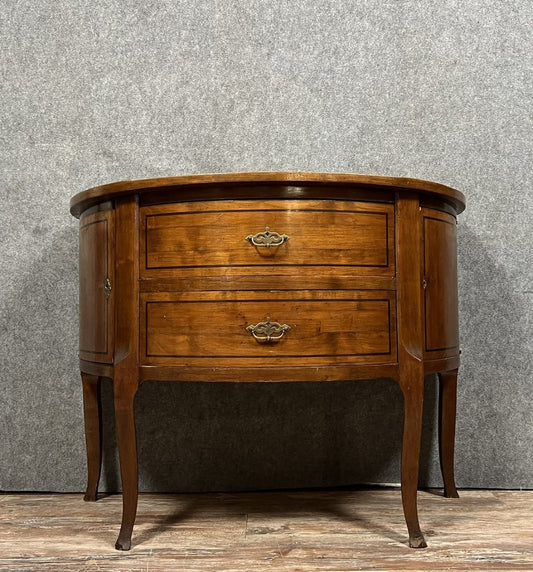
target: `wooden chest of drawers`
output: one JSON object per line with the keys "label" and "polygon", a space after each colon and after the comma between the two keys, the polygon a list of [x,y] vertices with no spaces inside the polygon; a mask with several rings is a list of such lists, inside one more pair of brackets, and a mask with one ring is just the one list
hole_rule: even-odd
{"label": "wooden chest of drawers", "polygon": [[83,382],[89,475],[86,500],[96,500],[101,458],[98,384],[103,375],[114,379],[116,421],[124,499],[123,521],[116,548],[129,549],[137,504],[137,461],[133,401],[140,384],[146,380],[250,382],[354,380],[388,376],[398,381],[406,399],[402,464],[402,496],[411,547],[426,546],[418,522],[416,506],[424,375],[438,372],[441,386],[440,413],[441,459],[446,496],[457,496],[453,477],[456,377],[459,360],[457,306],[456,215],[464,209],[464,196],[446,186],[412,179],[309,173],[246,173],[225,175],[205,175],[115,183],[80,193],[71,200],[71,212],[80,219],[80,364]]}

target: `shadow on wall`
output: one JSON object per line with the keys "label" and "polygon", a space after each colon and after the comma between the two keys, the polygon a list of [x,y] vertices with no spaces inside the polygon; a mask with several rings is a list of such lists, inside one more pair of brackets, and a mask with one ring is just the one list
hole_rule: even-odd
{"label": "shadow on wall", "polygon": [[[401,434],[403,423],[403,397],[395,381],[382,379],[368,381],[313,383],[234,384],[146,382],[139,392],[136,402],[141,489],[147,491],[227,491],[339,486],[374,483],[398,483],[400,479]],[[113,420],[112,387],[108,379],[103,385],[104,428],[103,490],[117,491],[120,485]],[[436,412],[436,386],[432,377],[426,385],[425,425],[421,458],[420,483],[426,487],[431,472],[438,471],[434,441]]]}
{"label": "shadow on wall", "polygon": [[[531,409],[533,405],[530,387],[533,369],[531,318],[531,291],[532,277],[516,277],[512,275],[513,267],[531,272],[531,243],[522,244],[523,251],[511,251],[502,244],[491,245],[465,224],[458,226],[459,270],[459,289],[462,361],[459,380],[457,445],[457,479],[459,486],[512,488],[531,487],[533,470]],[[501,261],[494,258],[496,252],[502,253]]]}
{"label": "shadow on wall", "polygon": [[[187,383],[145,382],[136,399],[141,491],[222,491],[320,487],[375,483],[399,483],[403,400],[400,389],[393,380],[378,380],[347,382],[275,384]],[[106,420],[102,490],[116,491],[120,489],[116,444],[113,426],[112,386],[109,380],[103,390],[104,414]],[[421,461],[420,482],[425,487],[435,464],[434,439],[436,411],[436,385],[426,382],[425,425]]]}
{"label": "shadow on wall", "polygon": [[[402,426],[402,394],[395,382],[388,380],[317,383],[171,383],[148,381],[141,388],[136,401],[141,489],[155,491],[249,490],[335,486],[374,482],[397,482],[399,478],[400,433]],[[113,436],[105,448],[104,471],[107,489],[116,490],[118,486],[115,454],[109,447],[115,444]],[[103,392],[106,414],[112,416],[112,390],[109,382]]]}

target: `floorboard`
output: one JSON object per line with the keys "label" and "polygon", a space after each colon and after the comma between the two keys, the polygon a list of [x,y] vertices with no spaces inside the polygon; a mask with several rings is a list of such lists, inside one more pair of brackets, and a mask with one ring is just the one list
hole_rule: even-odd
{"label": "floorboard", "polygon": [[419,492],[419,515],[429,547],[423,550],[408,549],[399,489],[218,494],[141,495],[131,552],[118,552],[114,548],[121,512],[121,495],[102,496],[96,503],[85,503],[79,494],[0,494],[0,570],[87,571],[111,570],[122,571],[204,571],[208,570],[244,572],[275,570],[322,571],[533,570],[533,491],[460,491],[461,499],[445,499],[436,491]]}

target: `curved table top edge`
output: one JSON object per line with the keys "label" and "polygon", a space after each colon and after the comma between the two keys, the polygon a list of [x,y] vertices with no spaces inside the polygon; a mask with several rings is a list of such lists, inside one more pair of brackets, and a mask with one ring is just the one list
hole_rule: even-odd
{"label": "curved table top edge", "polygon": [[460,191],[439,183],[413,178],[344,173],[331,173],[301,172],[250,172],[184,175],[179,176],[134,180],[125,180],[91,188],[76,194],[70,201],[70,213],[78,218],[84,210],[97,203],[114,199],[135,193],[142,193],[174,187],[213,184],[252,183],[318,183],[329,184],[333,183],[348,184],[364,187],[371,186],[409,191],[420,192],[441,199],[451,201],[457,210],[458,215],[465,207],[465,197]]}

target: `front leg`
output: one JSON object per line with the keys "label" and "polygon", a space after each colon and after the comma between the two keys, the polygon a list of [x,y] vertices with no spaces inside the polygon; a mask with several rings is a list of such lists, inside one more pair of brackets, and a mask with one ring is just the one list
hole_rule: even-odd
{"label": "front leg", "polygon": [[403,508],[409,535],[409,547],[414,548],[425,548],[427,545],[420,528],[417,509],[417,496],[422,425],[423,401],[423,377],[418,383],[408,384],[401,384],[404,396],[404,426],[402,450],[401,487]]}
{"label": "front leg", "polygon": [[115,546],[116,550],[129,550],[131,546],[131,539],[137,508],[138,486],[138,468],[136,435],[134,413],[134,400],[137,389],[137,380],[127,379],[127,372],[116,372],[114,382],[114,396],[116,423],[116,430],[119,455],[122,486],[123,504],[122,522],[120,532]]}
{"label": "front leg", "polygon": [[101,416],[100,385],[101,377],[83,372],[81,372],[83,391],[84,416],[88,475],[86,492],[84,498],[85,501],[96,501],[102,461],[101,446],[102,441],[101,434],[101,427],[102,423]]}

